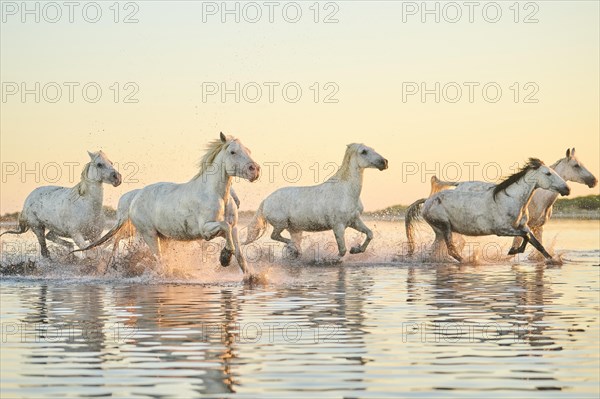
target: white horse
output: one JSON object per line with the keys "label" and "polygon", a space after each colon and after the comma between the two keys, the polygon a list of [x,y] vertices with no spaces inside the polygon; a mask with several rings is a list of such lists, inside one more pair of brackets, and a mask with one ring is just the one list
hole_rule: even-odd
{"label": "white horse", "polygon": [[[46,239],[70,248],[74,247],[72,243],[62,238],[72,238],[79,248],[84,248],[89,241],[95,241],[102,233],[104,222],[102,211],[103,195],[103,183],[109,183],[116,187],[121,184],[121,175],[114,168],[112,163],[101,150],[95,153],[88,152],[91,162],[86,164],[81,174],[81,181],[75,186],[71,188],[52,186],[46,186],[40,187],[31,192],[25,201],[23,209],[19,217],[19,230],[5,232],[1,234],[22,234],[31,228],[39,241],[42,256],[49,257],[49,253],[46,243]],[[48,233],[44,235],[47,228]]]}
{"label": "white horse", "polygon": [[[540,243],[543,243],[543,226],[551,217],[554,203],[558,197],[558,193],[548,190],[539,189],[534,192],[531,202],[528,207],[529,217],[528,225],[532,230],[533,235],[537,238]],[[550,166],[563,180],[584,184],[591,188],[596,187],[598,180],[575,156],[575,147],[571,150],[567,149],[565,158],[562,158]],[[521,237],[515,237],[512,248],[517,249],[521,244]]]}
{"label": "white horse", "polygon": [[[273,226],[272,239],[285,243],[290,255],[294,257],[300,256],[302,232],[315,232],[333,230],[338,247],[339,255],[344,256],[346,252],[344,234],[345,228],[350,227],[367,235],[362,245],[351,248],[350,253],[354,254],[364,252],[373,237],[373,233],[360,218],[363,208],[360,198],[364,168],[388,169],[388,161],[370,147],[355,143],[347,146],[343,161],[337,173],[325,182],[315,186],[301,187],[287,187],[276,190],[261,203],[249,226],[245,245],[258,239],[266,231],[267,222]],[[283,230],[288,230],[292,239],[285,238],[281,234]]]}
{"label": "white horse", "polygon": [[[133,200],[139,193],[142,189],[135,189],[122,195],[119,200],[116,212],[116,223],[105,235],[86,247],[72,252],[85,251],[101,245],[113,238],[112,258],[115,258],[119,247],[120,241],[124,239],[129,239],[131,244],[131,240],[136,233],[135,228],[129,220],[129,209]],[[238,210],[240,203],[239,199],[233,188],[230,188],[230,198],[227,202],[225,209],[225,221],[232,226],[232,235],[237,235]],[[229,255],[224,248],[221,253],[222,258]],[[230,263],[227,260],[227,265]]]}
{"label": "white horse", "polygon": [[[559,194],[551,190],[537,189],[534,193],[528,206],[528,225],[534,235],[540,243],[543,243],[543,226],[551,218],[553,205]],[[597,183],[597,179],[575,156],[575,148],[566,150],[566,156],[560,159],[550,166],[563,180],[584,184],[591,188],[595,187]],[[441,181],[435,175],[431,179],[431,191],[430,196],[440,191],[454,187],[458,190],[484,190],[494,186],[494,183],[478,182],[455,182]],[[521,237],[515,237],[512,246],[513,251],[519,248],[522,243]],[[411,236],[409,239],[409,255],[414,251],[414,241]],[[410,213],[413,207],[419,200],[409,207],[406,213]],[[455,239],[459,238],[455,234]]]}
{"label": "white horse", "polygon": [[239,245],[237,228],[232,222],[237,222],[237,209],[234,216],[226,217],[225,213],[226,207],[235,208],[230,193],[231,181],[233,176],[241,177],[253,182],[260,176],[260,166],[250,158],[250,151],[238,140],[220,133],[220,140],[216,140],[209,144],[207,152],[202,158],[199,172],[191,181],[181,184],[163,182],[150,185],[130,193],[131,197],[123,199],[123,209],[116,225],[103,238],[96,246],[114,236],[129,220],[156,257],[161,258],[161,240],[189,241],[201,239],[210,240],[218,236],[224,237],[226,241],[220,260],[222,265],[227,266],[234,252],[238,263],[243,272],[247,271],[246,262]]}
{"label": "white horse", "polygon": [[[458,261],[462,259],[452,240],[452,232],[470,236],[492,235],[522,237],[523,242],[519,248],[511,248],[509,255],[524,252],[526,244],[531,241],[532,245],[547,258],[552,258],[527,226],[528,218],[527,208],[535,189],[540,188],[566,195],[570,194],[570,189],[562,178],[538,159],[530,158],[527,164],[518,172],[496,185],[478,182],[464,182],[464,189],[446,190],[440,191],[424,201],[416,201],[424,204],[421,211],[424,219],[429,223],[436,233],[436,241],[444,240],[448,249],[448,253]],[[407,236],[412,237],[413,224],[421,208],[416,205],[406,216]]]}

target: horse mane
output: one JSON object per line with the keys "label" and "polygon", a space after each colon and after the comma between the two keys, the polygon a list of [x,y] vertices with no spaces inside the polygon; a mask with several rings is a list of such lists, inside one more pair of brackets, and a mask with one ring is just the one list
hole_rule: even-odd
{"label": "horse mane", "polygon": [[91,165],[91,162],[85,165],[81,173],[81,179],[79,183],[72,188],[73,194],[79,196],[83,196],[87,191],[87,186],[86,182],[87,178],[87,174]]}
{"label": "horse mane", "polygon": [[198,173],[191,180],[195,180],[201,176],[206,170],[209,165],[213,164],[215,159],[222,149],[230,144],[235,139],[231,136],[227,136],[227,141],[223,142],[219,139],[211,141],[206,148],[206,153],[202,157],[199,163],[198,162],[199,169]]}
{"label": "horse mane", "polygon": [[554,169],[563,161],[567,159],[568,158],[562,158],[558,160],[555,163],[550,166],[553,170]]}
{"label": "horse mane", "polygon": [[524,177],[527,172],[531,170],[535,170],[545,164],[542,161],[536,158],[529,158],[527,163],[517,172],[507,178],[503,181],[496,185],[493,190],[493,198],[496,198],[497,194],[505,190],[510,186],[514,184]]}
{"label": "horse mane", "polygon": [[355,143],[351,143],[353,144],[348,144],[346,149],[342,163],[338,170],[329,180],[335,179],[340,180],[348,180],[350,177],[350,161],[353,155],[357,152],[358,148],[361,144]]}

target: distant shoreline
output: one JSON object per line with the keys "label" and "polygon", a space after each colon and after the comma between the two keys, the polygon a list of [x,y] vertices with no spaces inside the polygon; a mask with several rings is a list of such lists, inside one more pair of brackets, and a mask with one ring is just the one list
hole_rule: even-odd
{"label": "distant shoreline", "polygon": [[[589,195],[572,198],[560,198],[554,203],[552,218],[559,219],[586,220],[600,220],[600,195]],[[383,220],[387,221],[404,220],[405,214],[408,206],[404,205],[394,205],[381,210],[362,213],[365,220]],[[3,226],[17,225],[18,211],[0,216],[0,224]],[[104,206],[105,223],[111,227],[116,217],[116,210],[108,206]],[[250,220],[256,212],[254,211],[239,211],[239,219]]]}
{"label": "distant shoreline", "polygon": [[[600,220],[600,211],[592,211],[578,210],[580,211],[566,212],[559,212],[553,213],[551,219],[572,220]],[[391,213],[385,214],[378,212],[365,212],[363,215],[363,219],[369,221],[377,221],[396,222],[404,221],[405,217],[405,213]],[[0,220],[0,228],[7,229],[16,227],[18,223],[16,217],[8,218],[3,216]],[[242,226],[250,221],[254,213],[253,211],[241,211],[239,217]],[[110,217],[105,217],[105,228],[111,228],[116,219]]]}
{"label": "distant shoreline", "polygon": [[[572,220],[600,220],[600,212],[596,211],[579,211],[575,212],[561,212],[553,213],[551,219]],[[364,220],[375,220],[390,221],[404,221],[405,217],[405,213],[399,214],[379,214],[376,212],[366,212],[362,215]]]}

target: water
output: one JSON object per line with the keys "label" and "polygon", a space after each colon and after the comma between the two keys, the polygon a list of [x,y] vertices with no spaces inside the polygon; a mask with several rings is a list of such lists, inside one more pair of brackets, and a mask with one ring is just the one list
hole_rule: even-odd
{"label": "water", "polygon": [[[347,258],[346,263],[314,262],[308,254],[299,262],[271,261],[255,265],[268,275],[268,284],[252,286],[242,283],[237,269],[203,265],[201,274],[188,271],[187,277],[147,273],[129,278],[112,269],[105,275],[66,265],[41,265],[34,275],[2,277],[1,288],[1,397],[199,397],[371,397],[558,397],[597,398],[599,393],[600,238],[598,221],[552,221],[546,230],[545,240],[563,260],[563,266],[549,266],[526,258],[489,260],[481,252],[477,261],[467,265],[394,261],[395,243],[402,240],[402,224],[378,222],[372,253]],[[304,247],[318,244],[328,235],[315,235]],[[507,250],[509,239],[494,240]],[[432,238],[422,229],[422,240]],[[349,243],[356,239],[348,233]]]}

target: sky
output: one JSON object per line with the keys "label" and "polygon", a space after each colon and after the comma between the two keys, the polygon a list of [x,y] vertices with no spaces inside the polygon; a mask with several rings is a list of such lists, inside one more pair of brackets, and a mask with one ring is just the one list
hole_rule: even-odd
{"label": "sky", "polygon": [[[159,181],[185,182],[194,176],[206,143],[218,137],[219,131],[238,137],[252,152],[252,157],[263,166],[263,175],[258,182],[235,181],[242,210],[253,210],[269,193],[282,186],[317,184],[333,173],[349,143],[360,142],[369,145],[389,160],[389,170],[366,170],[362,198],[366,211],[398,204],[408,204],[428,194],[430,177],[434,174],[448,180],[497,180],[510,174],[529,157],[539,157],[550,165],[563,156],[566,149],[574,146],[578,157],[594,175],[600,176],[599,5],[597,1],[475,2],[471,9],[463,2],[350,1],[322,2],[192,2],[137,1],[133,2],[75,2],[72,9],[60,2],[1,2],[0,79],[3,83],[0,116],[2,179],[0,194],[0,213],[19,211],[27,194],[40,185],[74,186],[88,157],[86,151],[102,149],[121,171],[125,182],[117,188],[105,186],[105,203],[114,207],[122,193]],[[571,182],[572,196],[598,194],[598,190]]]}

